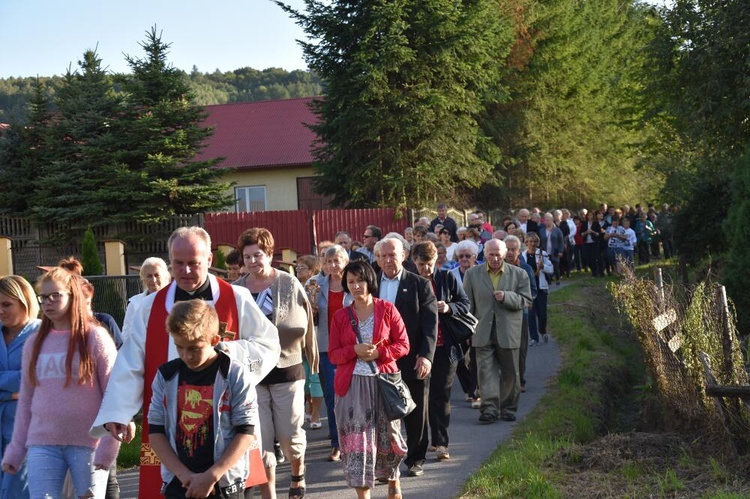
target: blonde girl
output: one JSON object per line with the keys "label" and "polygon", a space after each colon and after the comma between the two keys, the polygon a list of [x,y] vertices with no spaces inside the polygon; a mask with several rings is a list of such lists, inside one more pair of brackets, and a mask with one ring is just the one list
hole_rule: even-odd
{"label": "blonde girl", "polygon": [[3,458],[3,471],[12,474],[17,472],[26,457],[28,464],[29,491],[32,498],[61,497],[66,472],[70,472],[76,495],[81,498],[104,497],[108,469],[116,457],[119,443],[110,437],[95,439],[89,437],[88,431],[97,413],[114,361],[116,350],[110,335],[101,327],[94,324],[87,310],[86,299],[82,289],[82,278],[58,266],[41,278],[38,298],[42,308],[43,316],[39,331],[31,336],[24,345],[18,408],[12,440]]}

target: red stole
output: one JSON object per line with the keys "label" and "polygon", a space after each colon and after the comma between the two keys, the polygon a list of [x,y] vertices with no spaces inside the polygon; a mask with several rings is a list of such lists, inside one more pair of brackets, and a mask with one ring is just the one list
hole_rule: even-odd
{"label": "red stole", "polygon": [[[169,337],[166,327],[168,312],[166,308],[166,299],[170,286],[166,286],[156,294],[150,314],[147,329],[145,349],[142,436],[140,463],[139,498],[156,497],[161,489],[162,481],[160,470],[160,462],[150,446],[148,430],[148,411],[152,395],[152,383],[160,366],[168,361]],[[218,300],[214,300],[214,305],[225,332],[223,339],[236,339],[239,329],[239,321],[234,292],[231,285],[218,278],[219,296]],[[234,337],[230,336],[230,332],[234,332]]]}

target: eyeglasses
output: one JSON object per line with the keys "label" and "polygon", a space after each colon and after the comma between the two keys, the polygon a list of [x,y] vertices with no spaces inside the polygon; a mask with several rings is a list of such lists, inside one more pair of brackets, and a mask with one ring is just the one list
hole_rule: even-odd
{"label": "eyeglasses", "polygon": [[456,256],[458,257],[456,258],[461,259],[470,259],[475,255],[469,254],[460,254]]}
{"label": "eyeglasses", "polygon": [[304,271],[309,270],[309,267],[305,266],[298,265],[297,267],[296,265],[296,270],[299,271]]}
{"label": "eyeglasses", "polygon": [[37,295],[37,297],[39,304],[44,304],[47,300],[51,303],[55,303],[64,295],[70,294],[66,292],[54,292],[49,294],[41,294]]}
{"label": "eyeglasses", "polygon": [[375,237],[372,235],[363,234],[363,239],[367,239],[368,238]]}

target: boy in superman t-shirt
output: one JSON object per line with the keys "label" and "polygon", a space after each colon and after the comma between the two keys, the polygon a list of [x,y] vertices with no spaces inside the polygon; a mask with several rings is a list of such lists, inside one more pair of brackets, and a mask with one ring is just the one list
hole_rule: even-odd
{"label": "boy in superman t-shirt", "polygon": [[257,405],[255,388],[245,374],[245,367],[214,347],[219,343],[219,320],[214,308],[200,299],[175,303],[167,320],[167,328],[177,349],[178,358],[160,366],[153,382],[153,393],[148,414],[149,432],[152,448],[161,461],[162,493],[168,498],[202,497],[242,499],[245,481],[249,472],[248,451],[254,439],[254,428],[257,423]]}

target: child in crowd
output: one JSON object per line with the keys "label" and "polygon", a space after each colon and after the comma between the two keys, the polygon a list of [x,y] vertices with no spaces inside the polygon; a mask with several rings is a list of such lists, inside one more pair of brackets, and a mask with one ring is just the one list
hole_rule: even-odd
{"label": "child in crowd", "polygon": [[237,249],[233,249],[227,254],[226,259],[227,273],[226,280],[231,283],[235,282],[243,273],[243,265],[244,263],[241,255]]}
{"label": "child in crowd", "polygon": [[604,238],[608,244],[608,259],[611,267],[616,275],[620,275],[621,271],[619,260],[623,257],[623,241],[626,237],[624,228],[620,226],[620,218],[615,215],[612,219],[611,225],[607,228]]}
{"label": "child in crowd", "polygon": [[631,227],[631,220],[627,217],[623,217],[622,221],[622,225],[624,236],[622,240],[623,257],[625,262],[632,270],[634,266],[634,251],[637,246],[637,237],[635,232]]}
{"label": "child in crowd", "polygon": [[57,266],[41,278],[39,299],[44,316],[38,332],[30,337],[24,345],[18,407],[12,440],[3,459],[3,471],[12,474],[18,471],[26,456],[30,496],[34,498],[49,497],[61,497],[66,474],[69,469],[76,496],[103,498],[109,470],[117,455],[120,443],[109,436],[98,439],[89,438],[89,429],[97,414],[116,355],[115,345],[109,334],[102,327],[95,325],[88,309],[81,278]]}
{"label": "child in crowd", "polygon": [[220,339],[220,325],[215,309],[203,301],[198,299],[175,303],[167,319],[167,329],[172,337],[179,357],[160,366],[152,386],[153,393],[148,415],[150,441],[153,449],[161,461],[161,472],[164,483],[162,493],[168,498],[198,497],[239,499],[244,496],[245,481],[249,472],[248,451],[254,440],[254,429],[257,424],[257,409],[256,392],[243,366],[215,348]]}

